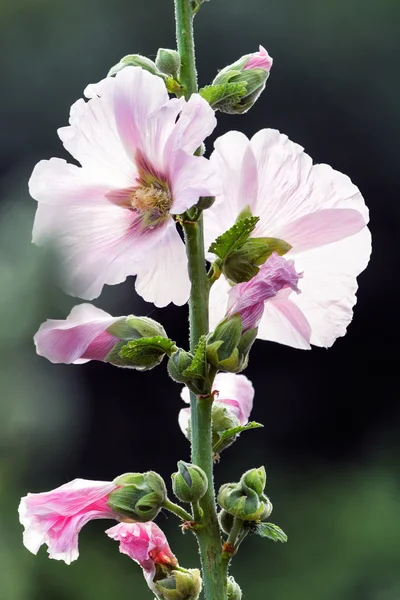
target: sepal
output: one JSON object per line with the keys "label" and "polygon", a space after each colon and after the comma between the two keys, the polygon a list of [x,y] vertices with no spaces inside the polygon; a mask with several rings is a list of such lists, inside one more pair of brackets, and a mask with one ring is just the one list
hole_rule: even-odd
{"label": "sepal", "polygon": [[227,600],[241,600],[242,598],[242,591],[240,587],[237,583],[232,576],[229,576],[227,582]]}
{"label": "sepal", "polygon": [[181,62],[179,54],[176,50],[160,48],[157,53],[155,64],[156,68],[162,73],[177,79],[179,73]]}
{"label": "sepal", "polygon": [[190,503],[198,502],[205,494],[208,488],[208,480],[206,474],[200,467],[180,460],[177,464],[178,468],[178,472],[172,474],[172,483],[173,491],[176,497],[183,502]]}
{"label": "sepal", "polygon": [[201,591],[202,583],[200,573],[198,569],[185,569],[178,567],[162,574],[158,569],[153,585],[154,591],[160,600],[198,600]]}
{"label": "sepal", "polygon": [[161,476],[153,471],[143,473],[127,473],[116,478],[113,482],[119,487],[108,495],[108,504],[112,510],[121,515],[135,521],[142,522],[152,521],[158,514],[163,504],[167,497],[167,492],[165,484]]}
{"label": "sepal", "polygon": [[115,75],[124,68],[128,66],[137,66],[155,75],[161,75],[156,65],[153,61],[146,57],[139,54],[131,54],[125,56],[115,65],[108,71],[108,76],[113,76]]}

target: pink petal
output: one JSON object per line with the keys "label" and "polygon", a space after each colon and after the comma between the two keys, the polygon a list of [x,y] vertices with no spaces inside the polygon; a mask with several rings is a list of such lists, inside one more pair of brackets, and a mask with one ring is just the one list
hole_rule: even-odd
{"label": "pink petal", "polygon": [[264,313],[260,322],[257,337],[260,339],[273,341],[300,349],[310,349],[310,344],[311,328],[305,316],[292,300],[282,294],[266,303]]}
{"label": "pink petal", "polygon": [[175,223],[171,219],[165,229],[164,235],[157,245],[153,246],[143,257],[142,262],[134,264],[137,273],[136,290],[146,301],[152,302],[158,307],[165,307],[170,301],[179,306],[187,302],[190,290],[190,283],[187,268],[187,259],[184,245],[176,229]]}
{"label": "pink petal", "polygon": [[330,347],[338,337],[345,335],[347,327],[353,318],[353,307],[356,302],[357,281],[356,277],[364,270],[368,263],[371,250],[371,237],[369,229],[365,228],[359,233],[334,243],[294,255],[296,266],[304,270],[304,277],[301,282],[301,294],[291,299],[304,314],[310,324],[312,330],[311,343],[318,346]]}
{"label": "pink petal", "polygon": [[213,385],[213,391],[218,389],[219,393],[217,401],[228,405],[232,402],[237,403],[239,410],[238,417],[241,425],[247,424],[253,405],[254,393],[254,388],[250,380],[245,376],[240,374],[226,373],[218,373],[215,378]]}
{"label": "pink petal", "polygon": [[272,68],[273,60],[269,55],[267,51],[264,47],[260,45],[259,52],[253,53],[244,68],[244,70],[248,69],[259,68],[266,69],[264,70],[268,71]]}
{"label": "pink petal", "polygon": [[170,163],[169,168],[169,177],[173,199],[173,203],[171,209],[171,214],[180,214],[198,202],[200,196],[216,196],[220,190],[219,180],[214,166],[207,158],[188,155],[180,150],[175,157],[175,163]]}
{"label": "pink petal", "polygon": [[325,209],[301,217],[289,223],[282,228],[282,238],[294,248],[296,253],[338,241],[359,232],[359,231],[365,227],[365,219],[359,211],[352,209]]}
{"label": "pink petal", "polygon": [[68,564],[78,557],[78,535],[80,530],[89,520],[101,518],[117,518],[107,504],[107,495],[117,487],[113,483],[81,480],[77,479],[49,492],[28,495],[21,499],[19,510],[20,521],[24,528],[24,545],[32,552],[36,554],[42,544],[47,544],[50,557],[57,560],[63,560]]}
{"label": "pink petal", "polygon": [[[106,332],[107,328],[122,317],[112,317],[106,312],[87,304],[75,306],[66,320],[48,320],[42,324],[34,338],[37,353],[54,363],[83,363],[93,359],[103,360],[114,345],[118,340]],[[92,351],[88,350],[91,346]]]}

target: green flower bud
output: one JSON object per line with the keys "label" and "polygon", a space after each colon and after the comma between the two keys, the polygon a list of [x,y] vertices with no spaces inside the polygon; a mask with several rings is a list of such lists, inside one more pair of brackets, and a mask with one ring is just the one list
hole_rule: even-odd
{"label": "green flower bud", "polygon": [[124,68],[128,66],[137,66],[142,68],[146,70],[155,75],[160,75],[160,73],[156,66],[154,62],[146,57],[138,54],[131,54],[122,58],[116,65],[112,67],[108,73],[108,76],[113,76],[115,75]]}
{"label": "green flower bud", "polygon": [[163,504],[167,497],[167,492],[165,484],[161,476],[153,471],[143,473],[127,473],[116,478],[113,482],[119,487],[108,495],[108,505],[117,513],[138,522],[143,522],[152,521],[158,514]]}
{"label": "green flower bud", "polygon": [[240,482],[245,486],[251,489],[259,495],[263,493],[266,483],[266,474],[264,466],[252,469],[244,473],[241,477]]}
{"label": "green flower bud", "polygon": [[186,569],[180,568],[171,570],[169,574],[165,577],[157,580],[155,579],[153,585],[154,591],[160,600],[198,600],[201,591],[202,583],[199,570],[197,569]]}
{"label": "green flower bud", "polygon": [[215,199],[217,199],[213,196],[203,196],[199,198],[199,200],[196,205],[200,210],[205,210],[211,207],[215,203]]}
{"label": "green flower bud", "polygon": [[224,262],[223,268],[223,272],[227,279],[233,284],[249,281],[258,273],[260,266],[266,262],[273,252],[277,252],[281,257],[291,249],[291,245],[283,240],[276,238],[249,238],[241,248],[230,253]]}
{"label": "green flower bud", "polygon": [[208,480],[206,475],[200,467],[180,460],[177,464],[178,468],[178,472],[172,475],[172,484],[174,493],[177,498],[183,502],[191,503],[196,502],[202,498],[206,492],[208,487]]}
{"label": "green flower bud", "polygon": [[212,407],[212,440],[213,448],[218,443],[218,453],[232,444],[235,440],[237,436],[228,437],[222,445],[220,441],[221,434],[230,429],[240,426],[240,422],[238,418],[229,408],[227,405],[221,402],[215,401]]}
{"label": "green flower bud", "polygon": [[169,374],[173,380],[179,383],[187,383],[191,381],[191,377],[183,375],[183,372],[189,367],[193,360],[193,355],[190,353],[180,348],[179,348],[174,352],[173,352],[168,362],[167,368]]}
{"label": "green flower bud", "polygon": [[155,64],[157,68],[160,72],[173,77],[177,77],[180,69],[181,60],[178,52],[174,50],[168,49],[160,48],[157,53]]}
{"label": "green flower bud", "polygon": [[208,362],[215,367],[221,370],[231,372],[237,372],[240,368],[239,353],[237,347],[240,341],[242,333],[242,321],[240,315],[236,314],[232,318],[222,321],[208,339],[206,353]]}
{"label": "green flower bud", "polygon": [[228,576],[227,587],[227,600],[241,600],[242,596],[242,591],[240,587],[236,582],[232,576]]}
{"label": "green flower bud", "polygon": [[218,518],[220,526],[224,533],[228,534],[229,535],[232,529],[235,517],[231,514],[226,511],[227,510],[222,509],[218,514]]}

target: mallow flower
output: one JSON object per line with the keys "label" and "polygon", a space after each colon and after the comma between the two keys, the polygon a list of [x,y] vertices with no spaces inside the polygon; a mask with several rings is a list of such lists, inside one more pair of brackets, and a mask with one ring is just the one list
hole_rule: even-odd
{"label": "mallow flower", "polygon": [[87,103],[81,98],[71,108],[70,125],[57,130],[65,148],[79,162],[80,167],[58,158],[40,161],[36,166],[29,181],[30,194],[38,203],[33,232],[33,242],[41,246],[52,241],[56,243],[62,260],[63,287],[69,294],[87,299],[97,298],[105,284],[116,284],[125,280],[128,275],[136,275],[136,290],[145,299],[160,307],[172,302],[180,306],[187,301],[190,289],[185,249],[175,225],[174,217],[196,204],[200,196],[214,196],[218,191],[218,180],[208,159],[192,155],[216,126],[214,110],[196,93],[186,102],[184,98],[170,99],[162,79],[138,67],[128,66],[116,74],[86,88]]}
{"label": "mallow flower", "polygon": [[131,367],[140,370],[146,370],[158,365],[164,356],[163,348],[155,348],[153,355],[146,352],[141,361],[140,353],[136,353],[134,359],[122,358],[118,352],[129,342],[133,342],[142,338],[150,338],[161,336],[169,344],[166,332],[159,323],[147,317],[127,316],[113,317],[106,312],[87,303],[74,306],[66,320],[57,320],[49,319],[41,325],[34,337],[37,354],[46,358],[53,363],[82,364],[92,360],[108,362],[118,366]]}
{"label": "mallow flower", "polygon": [[78,558],[78,535],[82,527],[92,519],[118,519],[118,515],[108,506],[108,497],[118,486],[112,482],[92,481],[80,479],[76,479],[49,492],[29,494],[21,499],[19,510],[20,523],[24,526],[23,542],[25,547],[35,555],[43,544],[47,545],[50,558],[64,561],[69,564]]}
{"label": "mallow flower", "polygon": [[[324,347],[330,347],[337,338],[344,335],[352,317],[352,308],[356,301],[357,276],[367,265],[371,250],[370,234],[366,225],[368,221],[368,210],[358,189],[347,176],[324,164],[314,165],[304,149],[276,130],[266,129],[260,131],[250,140],[242,134],[233,130],[217,139],[211,161],[221,174],[223,191],[215,204],[204,213],[206,251],[213,241],[246,213],[261,218],[250,238],[273,238],[271,247],[276,246],[291,259],[297,272],[304,274],[299,284],[300,294],[293,294],[290,288],[267,300],[258,327],[258,337],[303,349],[309,349],[311,344]],[[231,283],[222,275],[210,291],[210,319],[212,328],[224,318],[229,302]],[[216,257],[209,253],[208,258],[213,261]]]}
{"label": "mallow flower", "polygon": [[[253,406],[254,392],[254,388],[251,382],[245,375],[230,373],[218,373],[215,378],[212,388],[212,392],[218,392],[213,403],[213,429],[215,433],[238,425],[244,426],[248,423],[250,414]],[[179,411],[178,422],[180,427],[185,436],[189,437],[190,425],[190,408],[184,408]],[[181,397],[186,403],[190,404],[190,396],[188,387],[184,387],[181,393]],[[226,421],[226,427],[223,426]]]}

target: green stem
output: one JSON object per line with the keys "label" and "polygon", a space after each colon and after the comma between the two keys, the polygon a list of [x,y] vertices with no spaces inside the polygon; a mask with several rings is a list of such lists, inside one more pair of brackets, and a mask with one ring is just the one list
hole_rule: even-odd
{"label": "green stem", "polygon": [[[207,476],[209,484],[207,492],[199,503],[203,513],[203,528],[196,532],[198,539],[203,570],[203,581],[206,600],[226,600],[226,572],[222,563],[221,540],[216,508],[213,479],[213,464],[211,418],[211,413],[213,398],[211,394],[211,380],[209,383],[208,396],[197,396],[192,392],[190,393],[191,403],[191,424],[192,462],[202,468]],[[202,215],[196,221],[185,219],[183,223],[191,289],[189,302],[190,344],[191,352],[195,348],[201,336],[208,333],[208,313],[209,285],[206,272],[205,264]],[[190,0],[175,0],[175,10],[177,47],[181,59],[180,82],[183,86],[186,100],[197,91],[193,29],[193,11]]]}
{"label": "green stem", "polygon": [[184,89],[185,98],[188,99],[191,95],[197,91],[197,76],[195,64],[195,55],[193,29],[193,12],[190,0],[175,0],[175,6],[176,33],[177,43],[177,48],[181,58],[180,77],[180,82]]}
{"label": "green stem", "polygon": [[193,516],[180,506],[178,504],[174,503],[167,499],[163,502],[163,507],[173,513],[180,518],[185,521],[191,521],[193,520]]}
{"label": "green stem", "polygon": [[232,546],[236,546],[236,541],[243,524],[243,520],[239,519],[240,518],[235,517],[233,525],[231,531],[227,540],[227,543],[231,544]]}

